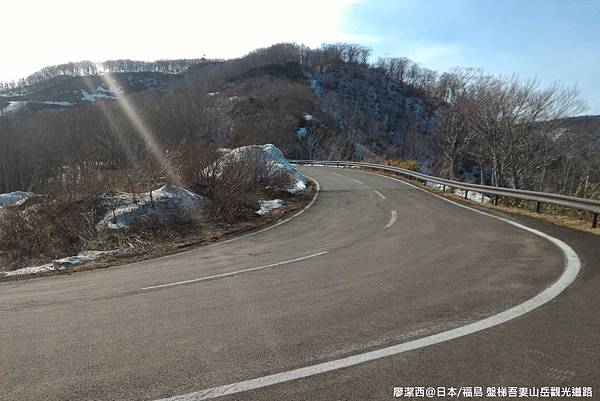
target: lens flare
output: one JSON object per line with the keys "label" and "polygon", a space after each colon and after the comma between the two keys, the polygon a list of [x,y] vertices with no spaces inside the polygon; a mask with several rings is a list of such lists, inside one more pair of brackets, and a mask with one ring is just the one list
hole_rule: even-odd
{"label": "lens flare", "polygon": [[[106,71],[101,76],[102,81],[107,85],[111,93],[115,94],[119,93],[117,101],[121,109],[134,128],[135,133],[145,145],[154,161],[167,175],[176,185],[178,182],[178,178],[176,173],[169,160],[165,155],[166,154],[156,139],[155,135],[151,129],[142,118],[131,101],[124,93],[120,93],[119,86],[110,72]],[[109,108],[102,104],[104,102],[99,102],[102,111],[107,117],[112,128],[114,128],[114,118]],[[88,78],[86,85],[89,85],[90,90],[94,90],[91,82]],[[127,146],[120,139],[120,145],[127,149]]]}

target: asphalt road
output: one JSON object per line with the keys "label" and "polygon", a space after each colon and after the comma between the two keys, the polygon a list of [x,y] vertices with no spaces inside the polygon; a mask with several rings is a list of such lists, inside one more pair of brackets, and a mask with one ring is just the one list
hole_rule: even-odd
{"label": "asphalt road", "polygon": [[[289,222],[256,235],[163,258],[107,269],[0,284],[0,400],[155,400],[181,395],[188,400],[199,399],[197,391],[280,373],[346,358],[462,327],[500,313],[535,297],[562,276],[566,261],[560,249],[547,240],[509,224],[450,203],[398,181],[358,171],[308,166],[304,171],[319,182],[322,190],[313,206]],[[507,217],[565,241],[578,255],[583,267],[577,278],[560,296],[531,312],[494,327],[451,340],[316,375],[225,396],[219,399],[280,400],[392,400],[394,386],[593,386],[594,398],[600,390],[600,238],[523,217]]]}

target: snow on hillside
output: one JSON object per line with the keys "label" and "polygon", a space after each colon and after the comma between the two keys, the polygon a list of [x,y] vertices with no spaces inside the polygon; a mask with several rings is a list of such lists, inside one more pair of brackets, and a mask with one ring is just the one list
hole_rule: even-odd
{"label": "snow on hillside", "polygon": [[26,103],[25,101],[10,101],[6,106],[0,109],[0,116],[10,114],[17,113],[19,112],[25,107]]}
{"label": "snow on hillside", "polygon": [[103,91],[99,93],[93,94],[88,93],[85,89],[81,89],[81,100],[83,101],[87,101],[91,103],[95,102],[98,99],[108,99],[115,100],[118,98],[116,97],[111,95],[107,95],[108,91]]}
{"label": "snow on hillside", "polygon": [[170,220],[181,217],[195,207],[201,207],[203,203],[202,197],[186,189],[170,185],[166,185],[156,190],[152,191],[152,200],[149,192],[143,193],[117,193],[106,197],[106,202],[109,207],[107,212],[101,221],[98,223],[97,228],[120,229],[126,228],[138,219],[142,218],[149,218],[156,224],[161,224]]}
{"label": "snow on hillside", "polygon": [[24,111],[28,111],[27,106],[30,105],[44,105],[57,106],[68,107],[74,105],[74,103],[66,101],[9,101],[8,105],[0,109],[0,116],[20,113]]}
{"label": "snow on hillside", "polygon": [[222,156],[217,162],[216,174],[220,174],[218,170],[232,160],[239,160],[246,156],[258,157],[259,161],[263,159],[273,175],[283,172],[288,174],[294,183],[291,187],[286,189],[289,193],[294,194],[304,191],[306,189],[307,179],[296,167],[289,163],[281,151],[274,144],[267,144],[263,145],[252,145],[235,148]]}
{"label": "snow on hillside", "polygon": [[12,206],[13,205],[18,205],[22,203],[27,199],[39,196],[39,195],[32,192],[15,191],[10,193],[0,194],[0,207]]}

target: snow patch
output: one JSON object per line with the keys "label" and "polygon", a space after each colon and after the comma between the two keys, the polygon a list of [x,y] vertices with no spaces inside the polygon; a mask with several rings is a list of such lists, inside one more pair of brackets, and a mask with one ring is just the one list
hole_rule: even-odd
{"label": "snow patch", "polygon": [[[491,202],[491,198],[481,194],[482,193],[468,190],[467,199],[479,202],[482,202],[482,195],[483,197],[483,203],[487,203]],[[426,185],[427,186],[434,188],[441,191],[444,191],[444,185],[435,183],[428,181],[427,180]],[[464,197],[465,191],[461,189],[454,189],[452,192],[457,195]]]}
{"label": "snow patch", "polygon": [[10,101],[8,105],[1,109],[0,110],[0,116],[3,115],[9,114],[21,112],[20,111],[26,106],[27,102],[25,101]]}
{"label": "snow patch", "polygon": [[41,102],[44,104],[53,105],[63,106],[66,107],[74,105],[74,103],[66,101],[45,101]]}
{"label": "snow patch", "polygon": [[11,276],[15,276],[29,274],[41,273],[55,270],[52,263],[41,265],[39,266],[27,267],[19,269],[12,271],[4,272],[4,275],[8,277]]}
{"label": "snow patch", "polygon": [[31,192],[16,191],[10,193],[0,194],[0,207],[4,207],[9,206],[22,204],[26,200],[30,198],[39,196],[38,194]]}
{"label": "snow patch", "polygon": [[272,144],[267,144],[263,145],[252,145],[235,148],[222,156],[216,163],[215,173],[220,175],[220,170],[227,165],[228,162],[242,159],[245,155],[257,156],[259,160],[263,160],[273,175],[283,172],[287,173],[294,182],[292,186],[286,189],[289,193],[294,194],[304,191],[306,189],[307,179],[294,165],[290,164],[281,151],[277,147]]}
{"label": "snow patch", "polygon": [[285,203],[283,200],[279,199],[275,199],[273,200],[260,200],[259,203],[260,208],[256,213],[260,215],[263,215],[271,212],[276,209],[281,208]]}
{"label": "snow patch", "polygon": [[27,274],[43,273],[46,272],[63,270],[73,266],[79,264],[95,260],[101,257],[114,254],[121,253],[125,250],[122,249],[115,249],[117,250],[99,251],[85,251],[81,252],[77,255],[54,260],[50,263],[38,266],[27,267],[3,273],[6,276],[15,276]]}
{"label": "snow patch", "polygon": [[109,99],[114,100],[118,99],[116,97],[111,95],[107,95],[106,93],[101,93],[91,94],[84,90],[85,89],[80,89],[81,96],[81,100],[83,101],[87,101],[91,103],[95,102],[98,99]]}
{"label": "snow patch", "polygon": [[106,228],[111,229],[119,229],[128,228],[131,223],[144,216],[151,219],[154,224],[162,224],[168,221],[181,216],[181,213],[189,213],[194,206],[201,206],[203,202],[203,198],[199,195],[192,192],[184,188],[178,187],[171,185],[166,185],[156,190],[152,191],[152,200],[149,192],[143,193],[119,193],[111,195],[106,200],[111,207],[97,226],[98,229]]}
{"label": "snow patch", "polygon": [[304,127],[302,127],[298,129],[296,133],[298,138],[298,139],[303,140],[307,133],[307,129]]}

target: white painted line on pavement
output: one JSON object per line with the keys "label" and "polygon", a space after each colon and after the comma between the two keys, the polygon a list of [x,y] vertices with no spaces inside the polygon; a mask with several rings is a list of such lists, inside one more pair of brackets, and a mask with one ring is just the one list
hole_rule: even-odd
{"label": "white painted line on pavement", "polygon": [[374,191],[380,198],[384,200],[387,199],[382,193],[377,190],[374,190]]}
{"label": "white painted line on pavement", "polygon": [[142,288],[141,290],[149,290],[170,287],[186,284],[194,283],[233,276],[238,274],[261,270],[265,269],[289,264],[324,255],[328,253],[327,251],[323,251],[318,253],[270,264],[256,267],[250,268],[209,276],[193,279],[171,283],[156,285]]}
{"label": "white painted line on pavement", "polygon": [[193,401],[210,399],[226,395],[234,394],[269,386],[328,372],[387,357],[451,340],[496,326],[522,316],[536,309],[552,300],[562,292],[576,279],[581,267],[580,259],[573,249],[566,243],[541,231],[531,228],[516,222],[457,203],[392,177],[379,175],[411,186],[458,206],[501,221],[537,235],[551,242],[559,248],[564,255],[565,268],[558,280],[534,297],[510,309],[476,322],[460,327],[418,339],[368,352],[292,370],[220,386],[183,395],[162,399],[157,401]]}
{"label": "white painted line on pavement", "polygon": [[391,218],[387,225],[385,227],[386,229],[389,228],[396,222],[397,218],[397,212],[396,210],[392,210],[391,213]]}
{"label": "white painted line on pavement", "polygon": [[370,189],[370,187],[362,182],[362,181],[355,179],[351,178],[351,180],[359,184],[365,188],[368,189]]}

